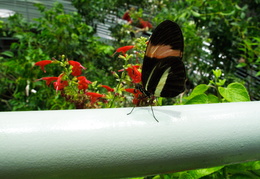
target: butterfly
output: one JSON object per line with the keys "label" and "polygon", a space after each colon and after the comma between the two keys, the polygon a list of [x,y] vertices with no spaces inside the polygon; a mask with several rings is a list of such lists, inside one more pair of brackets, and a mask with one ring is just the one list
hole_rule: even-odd
{"label": "butterfly", "polygon": [[[145,54],[143,61],[141,78],[142,84],[137,84],[135,88],[139,90],[145,98],[164,97],[174,97],[182,93],[185,89],[185,85],[186,75],[185,68],[184,64],[182,60],[184,45],[183,35],[181,30],[178,24],[174,22],[169,20],[165,20],[156,27],[153,33],[148,42]],[[155,120],[158,121],[154,116]]]}

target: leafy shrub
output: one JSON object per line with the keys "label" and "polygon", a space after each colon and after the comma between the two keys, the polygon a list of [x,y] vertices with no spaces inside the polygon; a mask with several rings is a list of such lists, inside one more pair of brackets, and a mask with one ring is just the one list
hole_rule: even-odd
{"label": "leafy shrub", "polygon": [[[84,65],[90,67],[86,70],[92,72],[92,77],[97,80],[107,83],[112,82],[112,77],[109,79],[111,58],[109,57],[112,54],[113,48],[100,42],[93,36],[94,32],[92,27],[87,25],[82,21],[82,17],[76,13],[70,14],[65,13],[61,4],[56,3],[53,8],[47,9],[41,5],[36,5],[42,14],[42,17],[35,19],[35,23],[27,23],[21,15],[17,14],[9,18],[8,22],[3,27],[10,35],[19,41],[11,45],[11,51],[2,52],[0,72],[1,77],[0,82],[3,87],[0,91],[1,104],[0,110],[28,110],[59,109],[74,108],[71,104],[67,103],[54,94],[49,94],[50,90],[40,83],[33,83],[39,77],[39,71],[33,68],[35,62],[42,60],[48,60],[52,58],[58,58],[64,54],[71,59],[79,60]],[[59,76],[59,68],[55,66],[48,70],[54,75]],[[32,88],[34,93],[30,92]]]}

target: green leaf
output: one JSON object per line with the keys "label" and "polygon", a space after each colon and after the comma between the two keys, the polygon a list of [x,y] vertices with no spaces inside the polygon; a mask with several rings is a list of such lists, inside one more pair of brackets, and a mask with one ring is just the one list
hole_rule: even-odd
{"label": "green leaf", "polygon": [[216,81],[216,85],[221,86],[223,86],[225,84],[226,80],[226,79],[221,80],[220,78],[217,83]]}
{"label": "green leaf", "polygon": [[[157,175],[152,178],[153,179],[173,179],[171,177],[166,174],[161,174],[163,175]],[[148,177],[144,177],[141,179],[145,179]],[[132,178],[131,177],[131,179],[132,179]]]}
{"label": "green leaf", "polygon": [[235,4],[235,8],[239,10],[242,10],[241,6],[240,8],[237,4]]}
{"label": "green leaf", "polygon": [[184,103],[187,104],[203,104],[208,103],[208,98],[206,94],[204,93],[208,90],[209,86],[205,84],[201,84],[197,86],[193,89],[193,90],[191,94],[185,99],[188,100]]}
{"label": "green leaf", "polygon": [[238,83],[232,83],[228,85],[227,88],[221,87],[218,88],[219,92],[224,98],[226,100],[230,102],[235,102],[250,101],[250,98],[248,93],[246,89],[242,84]]}
{"label": "green leaf", "polygon": [[208,103],[219,103],[220,102],[217,96],[216,96],[212,94],[208,94]]}
{"label": "green leaf", "polygon": [[21,41],[24,37],[24,36],[19,34],[15,34],[14,37],[20,39]]}
{"label": "green leaf", "polygon": [[243,11],[240,15],[241,19],[244,19],[246,15]]}
{"label": "green leaf", "polygon": [[44,12],[45,8],[45,6],[40,3],[35,3],[34,6],[37,7],[40,12]]}
{"label": "green leaf", "polygon": [[236,66],[237,68],[244,67],[248,64],[241,62],[243,63],[240,63]]}
{"label": "green leaf", "polygon": [[211,174],[217,171],[218,171],[224,167],[225,166],[218,166],[220,167],[215,167],[204,169],[193,170],[188,172],[193,178],[200,178]]}
{"label": "green leaf", "polygon": [[0,54],[3,55],[4,55],[8,57],[13,57],[14,56],[13,52],[9,51],[5,51]]}
{"label": "green leaf", "polygon": [[162,106],[163,97],[162,99],[162,97],[158,97],[157,100],[158,105],[161,106]]}
{"label": "green leaf", "polygon": [[220,77],[222,73],[220,69],[215,69],[217,70],[213,70],[213,73],[216,78],[219,78]]}
{"label": "green leaf", "polygon": [[199,84],[201,85],[197,85],[193,90],[190,96],[189,97],[189,98],[193,98],[195,96],[200,95],[204,93],[208,90],[209,86],[205,84]]}
{"label": "green leaf", "polygon": [[181,172],[179,179],[194,179],[194,177],[188,173],[184,172],[182,174]]}
{"label": "green leaf", "polygon": [[196,95],[196,96],[188,100],[185,104],[204,104],[208,103],[208,96],[205,94],[199,94],[201,95]]}
{"label": "green leaf", "polygon": [[252,161],[250,162],[243,163],[239,164],[236,164],[228,166],[229,169],[231,169],[239,171],[254,170],[260,170],[260,161]]}
{"label": "green leaf", "polygon": [[196,17],[200,17],[200,13],[199,13],[195,11],[191,10],[192,15]]}

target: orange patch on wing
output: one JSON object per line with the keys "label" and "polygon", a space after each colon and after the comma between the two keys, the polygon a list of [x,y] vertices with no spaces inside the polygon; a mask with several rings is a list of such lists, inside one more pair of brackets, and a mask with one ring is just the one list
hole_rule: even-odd
{"label": "orange patch on wing", "polygon": [[182,57],[182,52],[181,50],[177,50],[171,49],[171,46],[169,45],[158,45],[154,46],[150,44],[149,43],[146,51],[146,56],[147,56],[151,58],[156,58],[160,59],[171,56],[180,57]]}

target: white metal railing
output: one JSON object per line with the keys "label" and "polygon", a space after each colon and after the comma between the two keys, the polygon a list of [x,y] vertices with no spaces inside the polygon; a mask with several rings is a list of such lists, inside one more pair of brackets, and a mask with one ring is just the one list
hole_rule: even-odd
{"label": "white metal railing", "polygon": [[0,178],[36,179],[41,178],[107,178],[117,178],[147,175],[208,167],[260,159],[260,101],[257,102],[226,103],[216,104],[172,106],[154,107],[153,109],[159,123],[154,120],[150,107],[136,108],[131,115],[126,115],[132,108],[76,110],[44,111],[16,112],[0,112]]}

